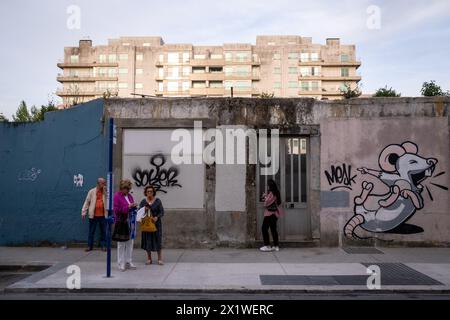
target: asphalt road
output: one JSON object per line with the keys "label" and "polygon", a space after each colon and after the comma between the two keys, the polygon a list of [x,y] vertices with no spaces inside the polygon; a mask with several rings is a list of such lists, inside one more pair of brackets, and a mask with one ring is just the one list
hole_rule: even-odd
{"label": "asphalt road", "polygon": [[354,293],[336,294],[296,293],[284,294],[234,294],[225,293],[221,294],[199,293],[178,294],[170,293],[159,293],[155,294],[149,293],[134,294],[126,293],[102,293],[98,294],[86,293],[75,293],[71,294],[63,293],[8,293],[0,292],[0,300],[252,300],[256,301],[273,300],[450,300],[450,294],[403,293],[393,294],[376,294]]}

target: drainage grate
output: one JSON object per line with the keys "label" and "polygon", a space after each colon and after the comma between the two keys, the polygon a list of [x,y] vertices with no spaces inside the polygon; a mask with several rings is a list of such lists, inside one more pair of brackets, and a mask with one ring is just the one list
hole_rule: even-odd
{"label": "drainage grate", "polygon": [[[260,280],[262,285],[311,285],[330,286],[343,285],[366,286],[368,277],[370,275],[322,275],[318,276],[300,275],[260,275]],[[401,285],[405,286],[420,285],[443,285],[443,284],[428,276],[400,263],[363,263],[364,266],[376,265],[380,267],[381,281],[381,285]]]}
{"label": "drainage grate", "polygon": [[383,252],[376,248],[372,247],[342,247],[342,250],[349,254],[384,254]]}
{"label": "drainage grate", "polygon": [[416,270],[409,267],[402,263],[361,263],[367,267],[371,265],[375,265],[380,267],[381,280],[381,284],[388,285],[443,285],[442,283]]}

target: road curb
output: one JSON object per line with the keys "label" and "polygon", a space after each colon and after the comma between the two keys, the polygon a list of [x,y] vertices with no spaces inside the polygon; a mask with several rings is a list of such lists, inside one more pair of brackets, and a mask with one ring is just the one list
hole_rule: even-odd
{"label": "road curb", "polygon": [[395,289],[397,288],[373,290],[365,289],[309,289],[305,288],[299,289],[250,289],[246,288],[242,289],[195,289],[173,288],[85,288],[77,289],[55,288],[14,288],[8,287],[3,289],[5,294],[30,293],[53,293],[58,294],[65,293],[69,294],[86,293],[116,293],[120,294],[127,293],[131,293],[135,294],[140,293],[171,293],[176,294],[191,293],[193,294],[198,293],[205,294],[209,293],[214,294],[231,294],[235,293],[242,294],[270,294],[274,293],[285,294],[303,293],[318,294],[330,293],[331,294],[346,294],[350,293],[359,294],[365,294],[369,293],[374,295],[381,294],[450,294],[450,289],[437,289],[433,288],[429,289]]}

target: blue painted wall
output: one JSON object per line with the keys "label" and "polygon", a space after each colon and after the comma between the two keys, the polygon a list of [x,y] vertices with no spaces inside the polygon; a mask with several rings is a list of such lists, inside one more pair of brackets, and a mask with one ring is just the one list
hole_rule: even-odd
{"label": "blue painted wall", "polygon": [[[82,205],[88,190],[95,186],[97,177],[102,176],[106,177],[107,167],[107,126],[103,122],[103,100],[99,99],[66,110],[47,113],[43,122],[18,124],[18,123],[0,123],[0,245],[37,245],[44,242],[58,243],[75,242],[85,242],[87,237],[87,221],[83,222],[80,217]],[[84,182],[82,187],[77,187],[74,183],[74,175],[83,174]]]}

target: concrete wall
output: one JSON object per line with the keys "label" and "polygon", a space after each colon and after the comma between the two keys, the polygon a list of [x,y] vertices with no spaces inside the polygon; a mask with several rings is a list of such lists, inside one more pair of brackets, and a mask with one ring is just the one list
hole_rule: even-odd
{"label": "concrete wall", "polygon": [[[105,174],[105,139],[102,118],[115,117],[117,128],[117,141],[114,154],[115,191],[121,178],[134,176],[129,172],[137,164],[144,170],[147,163],[130,163],[141,157],[148,157],[160,150],[168,152],[169,141],[163,141],[159,132],[176,129],[194,129],[194,121],[201,121],[201,130],[234,128],[255,129],[279,129],[281,135],[295,135],[309,138],[309,152],[307,209],[309,213],[309,242],[324,246],[344,244],[368,244],[362,237],[375,238],[380,245],[446,245],[450,244],[449,165],[449,98],[374,98],[339,101],[318,101],[311,99],[181,98],[177,99],[112,99],[100,100],[72,109],[49,114],[43,123],[22,125],[0,124],[1,187],[0,204],[1,221],[0,226],[1,245],[47,241],[63,242],[85,240],[86,228],[79,219],[79,211],[87,190],[94,185],[97,177]],[[254,246],[260,230],[257,226],[257,166],[253,164],[231,166],[214,163],[200,165],[203,173],[193,175],[185,165],[178,177],[188,173],[175,200],[170,200],[170,196],[161,195],[167,208],[163,223],[164,247],[198,247],[223,245],[238,246]],[[147,135],[141,139],[144,147],[129,151],[124,136],[133,130],[146,130]],[[191,192],[202,196],[203,204],[196,206],[191,203],[183,207],[183,200]],[[78,172],[84,176],[84,187],[75,187],[73,179]],[[382,211],[373,210],[380,200],[385,201]],[[133,190],[138,200],[142,198],[140,186]],[[391,216],[399,213],[406,218],[398,221]],[[389,182],[384,184],[377,178],[379,174]],[[377,212],[362,212],[361,206]],[[386,205],[387,197],[392,200],[391,207]],[[402,173],[401,179],[395,178],[397,171]],[[394,200],[389,196],[398,192]],[[398,211],[386,212],[394,207]],[[383,199],[373,196],[384,195]]]}
{"label": "concrete wall", "polygon": [[[47,113],[43,122],[22,124],[0,122],[0,245],[5,245],[78,242],[87,240],[87,222],[82,223],[80,216],[82,205],[88,190],[95,185],[97,177],[106,175],[106,141],[102,123],[103,111],[103,102],[98,100],[67,110]],[[78,184],[73,181],[76,175]],[[81,185],[81,175],[84,179]]]}
{"label": "concrete wall", "polygon": [[[311,241],[321,245],[337,245],[348,242],[357,244],[366,242],[357,237],[366,237],[389,240],[380,244],[444,245],[450,243],[448,181],[449,161],[448,116],[449,98],[375,98],[340,101],[316,101],[312,99],[187,99],[181,98],[168,100],[150,99],[110,99],[105,102],[108,114],[120,120],[122,128],[193,128],[195,121],[202,121],[204,129],[235,127],[262,129],[279,128],[281,135],[290,134],[306,136],[310,139],[310,152],[308,209],[310,216]],[[165,219],[165,240],[167,244],[252,245],[260,232],[257,226],[256,165],[230,166],[216,164],[206,167],[205,210],[199,211],[173,212],[169,209]],[[438,160],[431,177],[427,177],[422,183],[423,187],[417,194],[421,199],[421,207],[412,210],[404,227],[386,232],[368,232],[360,227],[355,230],[355,237],[345,237],[344,227],[355,215],[354,198],[361,194],[363,181],[378,182],[375,177],[359,172],[358,167],[379,170],[378,158],[384,148],[392,144],[401,144],[408,141],[412,142],[418,147],[417,155],[423,158],[434,158]],[[351,170],[345,186],[347,176],[333,179],[337,182],[329,184],[326,172],[331,176],[332,166],[337,173]],[[382,184],[375,187],[371,195],[388,193],[390,188]],[[116,176],[122,176],[120,158],[116,158]],[[188,226],[178,220],[181,215],[190,222]],[[185,240],[180,242],[180,234]]]}

